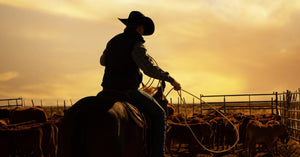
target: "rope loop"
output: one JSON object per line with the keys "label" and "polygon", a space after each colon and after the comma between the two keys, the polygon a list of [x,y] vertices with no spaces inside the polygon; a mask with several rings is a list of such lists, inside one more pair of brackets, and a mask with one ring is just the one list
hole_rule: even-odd
{"label": "rope loop", "polygon": [[[186,116],[184,116],[184,120],[185,124],[188,128],[195,139],[200,146],[204,149],[210,152],[215,153],[223,153],[229,151],[235,147],[238,143],[239,139],[239,132],[237,127],[221,112],[217,109],[210,105],[207,105],[211,108],[217,112],[222,116],[232,125],[236,132],[236,136],[237,138],[235,143],[230,147],[224,150],[219,151],[213,150],[210,149],[203,145],[197,137],[194,132],[188,124],[186,120]],[[201,101],[201,103],[203,103],[208,104],[208,103],[204,101],[200,98],[189,92],[183,89],[180,90],[176,92],[180,98],[182,103],[181,105],[185,105],[185,108],[187,108],[187,105],[184,100],[182,96],[182,91]],[[166,98],[167,97],[174,88],[173,88],[166,94]],[[185,110],[186,114],[187,116],[187,110]]]}

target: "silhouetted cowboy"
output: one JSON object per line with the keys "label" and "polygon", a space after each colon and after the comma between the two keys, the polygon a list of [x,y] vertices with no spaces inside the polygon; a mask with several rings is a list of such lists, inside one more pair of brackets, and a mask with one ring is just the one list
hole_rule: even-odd
{"label": "silhouetted cowboy", "polygon": [[149,35],[153,34],[155,28],[152,19],[137,11],[132,11],[127,19],[118,19],[126,25],[124,32],[113,37],[108,43],[100,59],[100,64],[105,66],[105,72],[102,84],[104,90],[115,90],[125,92],[128,94],[133,101],[141,111],[145,112],[150,116],[152,125],[152,157],[160,157],[164,156],[164,152],[166,123],[166,114],[162,107],[148,94],[138,89],[140,84],[142,81],[142,74],[140,71],[141,68],[145,74],[151,77],[169,82],[173,85],[175,90],[180,90],[181,88],[180,84],[173,79],[169,74],[153,64],[151,57],[146,53],[146,49],[143,44],[146,43],[141,35]]}

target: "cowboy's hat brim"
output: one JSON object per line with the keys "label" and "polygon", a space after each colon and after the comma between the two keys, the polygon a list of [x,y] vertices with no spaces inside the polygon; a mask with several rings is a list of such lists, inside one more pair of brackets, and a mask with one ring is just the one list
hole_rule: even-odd
{"label": "cowboy's hat brim", "polygon": [[[141,21],[138,23],[141,24],[144,26],[144,31],[143,35],[152,35],[154,32],[155,28],[154,23],[151,18],[147,17],[143,17]],[[130,22],[129,19],[123,19],[119,18],[120,21],[127,26],[129,24],[134,24],[134,22]]]}

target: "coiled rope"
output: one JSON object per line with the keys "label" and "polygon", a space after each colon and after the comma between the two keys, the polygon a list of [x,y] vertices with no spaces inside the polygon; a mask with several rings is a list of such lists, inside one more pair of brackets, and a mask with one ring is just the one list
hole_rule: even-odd
{"label": "coiled rope", "polygon": [[[235,142],[232,146],[227,149],[218,151],[214,150],[212,150],[203,145],[197,137],[194,132],[188,124],[186,120],[186,118],[184,115],[184,120],[185,124],[188,128],[195,139],[200,146],[204,149],[210,152],[215,153],[223,153],[229,151],[235,147],[238,143],[239,139],[239,132],[236,126],[221,112],[217,109],[210,105],[207,105],[211,108],[217,112],[227,120],[234,128],[236,132],[236,136],[237,138]],[[182,91],[192,96],[197,99],[206,104],[208,104],[208,103],[204,101],[200,98],[189,92],[183,89],[182,89],[178,91],[177,92],[177,93],[181,100],[183,106],[184,105],[186,109],[187,107],[187,105],[184,100],[182,96],[181,90]],[[174,88],[173,88],[166,94],[166,98],[168,95]],[[185,110],[187,116],[187,111],[185,108]]]}

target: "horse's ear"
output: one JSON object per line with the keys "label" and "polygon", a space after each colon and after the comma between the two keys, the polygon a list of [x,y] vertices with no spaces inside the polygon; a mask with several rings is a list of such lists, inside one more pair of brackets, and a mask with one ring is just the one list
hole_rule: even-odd
{"label": "horse's ear", "polygon": [[164,80],[163,82],[162,80],[161,85],[161,87],[163,90],[164,91],[166,85]]}

